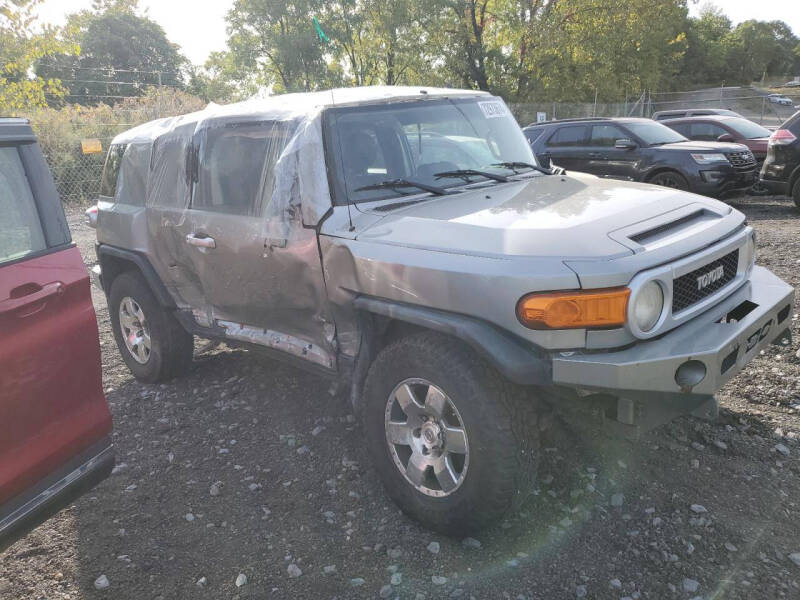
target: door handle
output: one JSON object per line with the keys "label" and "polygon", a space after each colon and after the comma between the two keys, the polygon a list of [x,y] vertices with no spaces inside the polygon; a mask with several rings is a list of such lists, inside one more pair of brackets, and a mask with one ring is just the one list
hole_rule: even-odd
{"label": "door handle", "polygon": [[[62,282],[54,282],[41,286],[34,284],[26,284],[17,287],[12,290],[12,296],[16,290],[39,288],[20,297],[13,297],[0,303],[0,314],[4,314],[14,312],[20,309],[40,302],[54,296],[61,295],[65,289]],[[35,310],[19,316],[27,316],[39,310]]]}
{"label": "door handle", "polygon": [[216,248],[216,244],[214,238],[207,236],[200,236],[194,233],[186,234],[186,243],[193,246],[204,248],[208,248],[212,249]]}
{"label": "door handle", "polygon": [[606,158],[601,153],[595,152],[590,152],[589,155],[590,158],[597,159],[601,159]]}

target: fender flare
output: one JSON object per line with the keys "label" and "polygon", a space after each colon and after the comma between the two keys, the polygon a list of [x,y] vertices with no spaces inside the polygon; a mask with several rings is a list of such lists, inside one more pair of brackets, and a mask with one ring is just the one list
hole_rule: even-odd
{"label": "fender flare", "polygon": [[489,323],[473,317],[434,309],[366,296],[359,296],[354,301],[355,307],[364,312],[406,322],[424,328],[440,332],[459,339],[471,347],[491,364],[505,377],[515,383],[523,385],[545,385],[552,384],[552,362],[550,357],[539,348]]}
{"label": "fender flare", "polygon": [[101,284],[106,294],[110,294],[110,281],[102,275],[108,271],[109,258],[120,260],[133,264],[139,271],[145,279],[160,305],[166,308],[175,309],[176,305],[173,298],[149,261],[146,257],[136,252],[100,243],[97,248],[97,254],[101,269]]}

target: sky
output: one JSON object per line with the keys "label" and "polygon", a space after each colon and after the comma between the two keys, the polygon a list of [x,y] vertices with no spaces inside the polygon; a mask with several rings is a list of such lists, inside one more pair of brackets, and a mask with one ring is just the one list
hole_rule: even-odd
{"label": "sky", "polygon": [[[227,36],[224,18],[234,0],[207,0],[203,3],[196,0],[140,0],[140,5],[147,10],[148,15],[164,28],[169,39],[180,46],[184,54],[193,64],[203,64],[211,52],[225,49]],[[714,2],[735,24],[748,19],[771,20],[784,20],[793,30],[800,37],[800,0],[719,0]],[[43,21],[56,25],[63,25],[67,14],[91,7],[92,0],[44,0],[38,13]],[[690,14],[696,15],[705,2],[690,0]]]}

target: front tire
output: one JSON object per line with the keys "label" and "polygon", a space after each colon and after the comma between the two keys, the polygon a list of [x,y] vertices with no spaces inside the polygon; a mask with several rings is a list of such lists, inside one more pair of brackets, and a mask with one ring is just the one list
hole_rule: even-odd
{"label": "front tire", "polygon": [[689,191],[689,184],[685,177],[676,171],[663,171],[653,176],[648,182],[652,184],[684,191]]}
{"label": "front tire", "polygon": [[128,368],[138,380],[149,383],[164,381],[184,373],[190,368],[193,356],[193,336],[186,332],[171,313],[165,310],[158,302],[143,277],[135,271],[127,271],[113,280],[108,300],[111,325],[118,348]]}
{"label": "front tire", "polygon": [[538,431],[534,399],[526,396],[523,389],[506,381],[492,367],[457,340],[431,331],[400,339],[382,350],[368,371],[362,402],[362,412],[368,449],[388,494],[404,512],[427,527],[451,535],[466,535],[493,524],[524,498],[534,473],[538,447]]}

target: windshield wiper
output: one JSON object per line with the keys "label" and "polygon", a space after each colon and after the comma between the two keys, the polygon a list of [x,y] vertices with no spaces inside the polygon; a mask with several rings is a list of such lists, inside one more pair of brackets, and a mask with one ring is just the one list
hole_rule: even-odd
{"label": "windshield wiper", "polygon": [[503,162],[491,164],[490,166],[505,168],[514,171],[515,175],[520,173],[517,169],[528,168],[547,175],[557,174],[553,169],[549,169],[525,162],[512,161],[510,162]]}
{"label": "windshield wiper", "polygon": [[473,176],[481,176],[494,181],[503,182],[507,182],[509,181],[508,177],[479,170],[471,169],[460,169],[458,170],[447,171],[434,174],[437,179],[442,178],[460,178],[469,183],[470,177]]}
{"label": "windshield wiper", "polygon": [[407,179],[399,179],[387,180],[374,184],[361,187],[355,190],[356,192],[372,190],[387,189],[410,187],[415,187],[424,191],[437,195],[447,195],[451,193],[444,188],[423,183]]}

